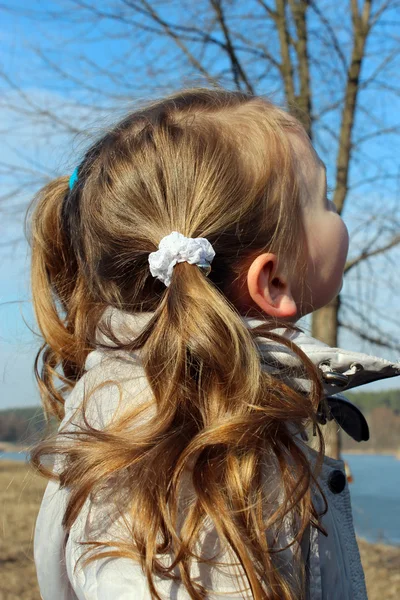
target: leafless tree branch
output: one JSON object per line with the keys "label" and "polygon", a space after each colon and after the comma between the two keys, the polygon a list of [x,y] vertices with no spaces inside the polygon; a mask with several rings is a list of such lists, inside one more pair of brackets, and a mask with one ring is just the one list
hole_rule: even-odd
{"label": "leafless tree branch", "polygon": [[369,28],[372,29],[378,22],[379,21],[382,14],[390,8],[399,8],[400,4],[398,1],[394,2],[391,0],[386,0],[378,9],[374,14],[371,19],[369,23]]}
{"label": "leafless tree branch", "polygon": [[357,188],[367,184],[375,183],[382,180],[386,180],[385,181],[393,179],[393,180],[397,180],[399,176],[398,174],[391,174],[383,173],[385,174],[374,176],[375,177],[364,178],[348,186],[348,190],[351,191]]}
{"label": "leafless tree branch", "polygon": [[345,273],[348,274],[351,269],[352,269],[361,262],[367,259],[377,255],[382,254],[400,244],[400,235],[395,235],[389,242],[380,247],[373,250],[364,249],[359,255],[346,263],[345,269]]}
{"label": "leafless tree branch", "polygon": [[219,23],[225,39],[225,46],[226,52],[230,60],[233,76],[237,89],[241,89],[240,79],[242,80],[246,87],[246,91],[251,94],[254,94],[254,89],[245,73],[234,47],[229,29],[228,29],[223,9],[221,0],[210,0],[212,6],[216,14],[217,19]]}
{"label": "leafless tree branch", "polygon": [[359,84],[359,89],[366,89],[372,83],[376,82],[378,76],[383,72],[386,67],[399,57],[399,52],[398,47],[394,47],[390,53],[386,56],[384,58],[381,62],[375,69],[370,76]]}
{"label": "leafless tree branch", "polygon": [[353,146],[358,146],[368,140],[373,138],[380,137],[380,136],[392,133],[400,133],[400,125],[395,125],[390,127],[371,132],[360,137],[356,140],[353,142]]}
{"label": "leafless tree branch", "polygon": [[323,24],[327,32],[332,43],[333,48],[337,54],[342,65],[344,74],[347,74],[348,70],[348,67],[346,59],[342,51],[340,43],[331,25],[328,20],[325,16],[322,11],[314,0],[310,0],[309,4],[312,9],[318,16],[320,20]]}
{"label": "leafless tree branch", "polygon": [[282,75],[286,98],[289,107],[294,107],[296,99],[293,76],[294,70],[290,54],[290,42],[289,33],[286,20],[285,7],[285,0],[276,0],[277,15],[276,22],[280,43],[280,48],[282,60]]}
{"label": "leafless tree branch", "polygon": [[343,328],[351,332],[356,335],[361,339],[371,344],[378,346],[392,349],[398,351],[400,350],[400,344],[388,340],[386,336],[376,336],[372,335],[364,330],[347,321],[343,321],[340,319],[338,319],[338,326]]}

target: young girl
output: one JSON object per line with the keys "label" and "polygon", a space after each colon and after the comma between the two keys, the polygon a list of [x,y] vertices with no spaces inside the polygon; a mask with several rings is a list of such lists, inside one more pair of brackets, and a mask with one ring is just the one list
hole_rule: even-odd
{"label": "young girl", "polygon": [[[267,99],[224,89],[187,89],[133,111],[90,147],[71,176],[55,178],[36,195],[32,219],[32,283],[35,314],[45,341],[34,364],[46,415],[61,421],[57,435],[48,436],[31,451],[32,464],[50,479],[35,527],[35,559],[42,600],[189,599],[219,598],[364,600],[367,596],[352,520],[343,462],[326,457],[318,416],[325,396],[322,374],[316,365],[326,347],[316,343],[318,361],[306,356],[312,353],[294,324],[299,318],[327,304],[340,290],[348,246],[347,228],[326,195],[326,172],[300,122]],[[318,453],[304,442],[310,424],[319,442]],[[53,471],[40,462],[44,456],[56,457]],[[43,364],[39,375],[37,362],[42,351]]]}

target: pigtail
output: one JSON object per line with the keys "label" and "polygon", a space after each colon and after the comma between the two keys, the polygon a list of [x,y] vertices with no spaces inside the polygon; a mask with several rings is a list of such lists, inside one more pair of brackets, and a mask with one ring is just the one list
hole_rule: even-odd
{"label": "pigtail", "polygon": [[[44,406],[45,416],[53,415],[60,420],[64,417],[64,392],[72,388],[81,374],[85,357],[90,349],[74,327],[76,307],[79,302],[80,292],[80,278],[77,260],[62,225],[61,215],[65,198],[69,191],[67,177],[60,177],[45,185],[36,195],[27,213],[28,219],[34,205],[34,209],[30,224],[32,302],[39,329],[45,341],[38,351],[34,365],[34,371]],[[64,383],[60,390],[55,385],[54,378]],[[42,367],[38,368],[41,357]],[[62,365],[62,373],[58,368]]]}

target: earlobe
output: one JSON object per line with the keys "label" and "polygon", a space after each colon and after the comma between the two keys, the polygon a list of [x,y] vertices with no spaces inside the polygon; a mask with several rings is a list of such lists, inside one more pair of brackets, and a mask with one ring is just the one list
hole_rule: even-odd
{"label": "earlobe", "polygon": [[247,283],[250,295],[253,301],[265,312],[269,315],[279,319],[290,318],[296,316],[297,312],[297,307],[292,295],[289,281],[279,268],[277,256],[271,253],[264,253],[256,258],[250,266],[247,276]]}

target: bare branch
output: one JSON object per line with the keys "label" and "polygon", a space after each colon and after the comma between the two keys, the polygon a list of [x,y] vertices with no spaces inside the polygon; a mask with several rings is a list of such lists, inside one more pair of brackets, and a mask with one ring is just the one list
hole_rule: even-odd
{"label": "bare branch", "polygon": [[[366,41],[367,31],[363,29],[358,13],[357,0],[351,0],[354,41],[347,81],[340,133],[339,148],[337,160],[337,180],[335,192],[333,200],[339,212],[342,212],[348,189],[348,176],[352,146],[351,141],[357,104],[357,99],[359,80],[362,63],[364,56],[364,50]],[[363,18],[369,13],[371,0],[365,0]]]}
{"label": "bare branch", "polygon": [[[257,0],[257,3],[265,9],[268,15],[274,22],[277,28],[279,28],[280,22],[280,14],[269,7],[264,0]],[[287,30],[287,38],[289,45],[292,45],[294,49],[295,48],[296,48],[298,41],[292,38],[292,37],[289,30]],[[287,0],[285,0],[286,3]]]}
{"label": "bare branch", "polygon": [[346,75],[348,71],[347,61],[342,51],[341,46],[333,29],[331,25],[314,0],[310,0],[309,4],[312,9],[318,16],[321,21],[324,25],[332,42],[332,45],[339,58],[340,61],[343,67],[343,71]]}
{"label": "bare branch", "polygon": [[357,265],[361,262],[373,256],[377,256],[378,254],[382,254],[394,247],[400,244],[400,235],[395,235],[388,243],[374,250],[370,250],[364,249],[358,256],[351,260],[347,262],[344,271],[346,274]]}
{"label": "bare branch", "polygon": [[217,84],[213,76],[207,71],[183,42],[181,38],[160,16],[147,0],[141,0],[142,5],[144,5],[151,16],[164,30],[168,35],[182,51],[192,66],[208,80],[211,84]]}
{"label": "bare branch", "polygon": [[277,21],[276,21],[280,43],[282,62],[282,74],[287,102],[289,107],[295,107],[296,101],[293,76],[293,67],[290,55],[289,45],[290,43],[285,11],[285,0],[276,0],[277,14]]}
{"label": "bare branch", "polygon": [[[212,43],[221,48],[225,49],[225,45],[216,38],[195,27],[189,27],[173,24],[161,18],[152,6],[145,0],[139,0],[145,8],[139,6],[138,2],[131,2],[128,0],[122,0],[124,4],[136,11],[151,19],[160,26],[160,30],[136,21],[128,21],[117,14],[103,12],[96,6],[90,5],[80,0],[72,0],[75,4],[88,10],[100,17],[124,22],[149,32],[159,35],[163,34],[171,38],[182,51],[192,65],[204,76],[212,83],[216,83],[215,81],[201,64],[194,56],[182,40],[194,42]],[[194,34],[199,37],[195,37],[186,34]]]}
{"label": "bare branch", "polygon": [[400,125],[394,125],[394,126],[386,128],[371,132],[360,137],[352,143],[353,147],[355,147],[368,140],[377,137],[391,133],[399,133],[400,131]]}
{"label": "bare branch", "polygon": [[[295,47],[299,65],[300,93],[296,100],[301,114],[297,115],[303,123],[309,135],[312,134],[311,130],[311,126],[308,118],[311,112],[311,101],[310,78],[308,50],[307,46],[308,44],[306,20],[306,13],[308,6],[308,2],[289,0],[289,2],[296,28],[297,38],[297,43]],[[302,113],[307,116],[307,118],[302,118]]]}
{"label": "bare branch", "polygon": [[361,180],[354,183],[350,185],[348,185],[348,190],[350,191],[367,184],[375,183],[382,180],[383,179],[386,181],[392,179],[397,180],[399,176],[397,175],[399,174],[382,174],[384,175],[379,175],[372,177],[366,178],[362,178]]}
{"label": "bare branch", "polygon": [[369,28],[372,29],[376,24],[379,20],[383,13],[389,8],[398,8],[399,6],[399,2],[392,2],[392,0],[386,0],[373,15],[371,20],[369,23]]}
{"label": "bare branch", "polygon": [[74,127],[68,122],[65,121],[53,112],[47,109],[43,109],[39,106],[35,104],[27,94],[18,86],[2,71],[0,71],[0,78],[6,81],[12,89],[16,91],[22,100],[29,106],[33,109],[35,116],[39,115],[49,117],[53,122],[63,126],[66,130],[72,133],[77,133],[80,131]]}
{"label": "bare branch", "polygon": [[[7,193],[0,195],[0,202],[4,203],[8,200],[16,197],[20,194],[26,189],[26,188],[25,184],[14,189]],[[13,211],[7,210],[6,209],[2,207],[2,214],[13,214]],[[22,203],[22,207],[26,209],[26,203]],[[13,208],[14,209],[15,208],[15,204],[14,203]]]}
{"label": "bare branch", "polygon": [[391,85],[386,82],[383,82],[379,80],[377,80],[373,83],[377,84],[377,88],[380,89],[385,89],[397,95],[400,95],[400,88],[397,88]]}
{"label": "bare branch", "polygon": [[381,63],[377,66],[369,77],[365,80],[359,83],[359,89],[365,89],[372,83],[376,82],[378,76],[394,59],[399,57],[399,48],[395,47],[389,54],[390,55],[385,56]]}
{"label": "bare branch", "polygon": [[368,327],[383,334],[383,330],[377,326],[377,319],[373,317],[373,320],[369,319],[365,315],[373,313],[374,317],[378,317],[379,319],[387,322],[396,327],[400,327],[400,318],[396,319],[392,318],[388,312],[382,312],[378,310],[376,304],[368,302],[364,299],[362,304],[366,312],[363,312],[356,308],[359,304],[360,298],[348,294],[344,297],[342,293],[341,298],[341,307],[356,315],[364,321]]}
{"label": "bare branch", "polygon": [[257,0],[257,3],[264,8],[269,16],[277,23],[279,19],[278,13],[271,9],[264,0]]}
{"label": "bare branch", "polygon": [[369,32],[369,20],[371,12],[371,10],[372,0],[365,0],[364,3],[361,18],[361,23],[366,37]]}
{"label": "bare branch", "polygon": [[325,131],[330,134],[330,135],[335,142],[338,142],[338,138],[339,138],[337,131],[336,131],[325,123],[321,123],[319,127],[320,129]]}
{"label": "bare branch", "polygon": [[[8,174],[13,173],[15,173],[21,176],[21,175],[25,173],[26,174],[35,176],[39,175],[37,170],[30,169],[21,165],[13,165],[0,160],[0,167],[3,167],[8,170],[3,172]],[[42,176],[50,176],[50,175],[40,172]]]}
{"label": "bare branch", "polygon": [[[241,32],[237,31],[235,33],[235,39],[240,40],[246,44],[246,49],[249,53],[251,49],[258,49],[253,51],[254,56],[258,56],[260,58],[265,59],[269,62],[281,73],[282,71],[282,66],[279,61],[275,59],[265,46],[265,45],[260,43],[256,43],[247,39]],[[243,47],[235,46],[237,51],[244,51]]]}
{"label": "bare branch", "polygon": [[245,83],[247,92],[254,94],[254,89],[247,77],[246,73],[244,71],[234,48],[229,30],[226,23],[224,12],[223,12],[221,0],[210,0],[212,6],[215,11],[216,15],[226,41],[225,48],[231,63],[233,76],[237,89],[241,90],[240,79]]}
{"label": "bare branch", "polygon": [[390,341],[386,338],[384,333],[381,338],[381,336],[374,336],[357,326],[352,323],[338,319],[338,326],[350,331],[366,342],[373,344],[382,348],[389,348],[392,350],[400,351],[400,344],[393,341]]}

